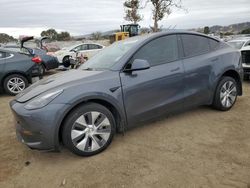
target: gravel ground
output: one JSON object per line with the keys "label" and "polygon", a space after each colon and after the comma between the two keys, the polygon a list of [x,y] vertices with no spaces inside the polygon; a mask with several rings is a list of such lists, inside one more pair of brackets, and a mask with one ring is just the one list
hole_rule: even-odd
{"label": "gravel ground", "polygon": [[64,149],[60,153],[48,152],[43,152],[31,150],[17,141],[15,135],[14,122],[8,104],[12,97],[0,94],[0,187],[18,187],[23,188],[34,187],[38,188],[43,187],[121,187],[236,187],[250,188],[250,182],[250,83],[244,83],[244,96],[239,98],[236,104],[232,110],[228,112],[219,112],[207,107],[202,107],[160,120],[126,132],[124,136],[120,135],[116,135],[110,147],[104,152],[98,155],[87,158],[82,158],[75,155]]}

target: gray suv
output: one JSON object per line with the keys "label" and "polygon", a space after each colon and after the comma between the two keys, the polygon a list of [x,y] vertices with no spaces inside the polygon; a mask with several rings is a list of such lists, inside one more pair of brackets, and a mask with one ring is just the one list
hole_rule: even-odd
{"label": "gray suv", "polygon": [[122,132],[132,127],[154,118],[154,119],[176,111],[202,105],[210,105],[219,110],[227,111],[236,103],[237,96],[242,95],[242,74],[241,53],[224,43],[208,36],[192,32],[174,31],[170,32],[141,36],[118,42],[106,48],[82,65],[79,69],[53,75],[32,85],[10,102],[11,108],[15,117],[17,135],[20,140],[31,148],[43,150],[58,150],[61,143],[74,153],[83,156],[89,156],[99,153],[107,148],[116,132]]}

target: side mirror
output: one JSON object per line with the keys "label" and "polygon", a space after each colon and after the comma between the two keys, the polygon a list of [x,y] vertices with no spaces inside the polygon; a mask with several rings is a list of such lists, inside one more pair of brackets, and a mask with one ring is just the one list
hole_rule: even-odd
{"label": "side mirror", "polygon": [[150,65],[147,60],[139,59],[135,59],[132,64],[130,69],[126,69],[123,71],[128,72],[137,71],[141,70],[145,70],[150,68]]}

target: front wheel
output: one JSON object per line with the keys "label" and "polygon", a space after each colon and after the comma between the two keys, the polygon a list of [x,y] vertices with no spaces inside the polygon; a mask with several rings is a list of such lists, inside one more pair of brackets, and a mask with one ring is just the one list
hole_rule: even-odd
{"label": "front wheel", "polygon": [[223,77],[220,81],[217,87],[215,94],[213,103],[213,107],[217,109],[222,111],[226,111],[231,109],[235,103],[237,99],[238,92],[236,80],[231,77]]}
{"label": "front wheel", "polygon": [[70,66],[70,57],[69,56],[65,56],[62,61],[63,66],[67,68]]}
{"label": "front wheel", "polygon": [[77,108],[70,113],[67,118],[64,125],[62,133],[62,137],[63,143],[69,150],[78,155],[83,156],[91,156],[99,153],[106,149],[112,141],[115,131],[115,121],[112,113],[105,107],[101,105],[94,103],[88,103]]}

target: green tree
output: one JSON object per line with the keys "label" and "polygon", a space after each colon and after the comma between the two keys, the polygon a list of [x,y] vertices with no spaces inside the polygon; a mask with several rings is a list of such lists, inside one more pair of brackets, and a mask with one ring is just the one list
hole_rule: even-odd
{"label": "green tree", "polygon": [[47,36],[53,40],[57,40],[57,36],[58,34],[56,30],[51,28],[52,29],[45,30],[47,31],[42,31],[41,34],[42,38],[44,36]]}
{"label": "green tree", "polygon": [[96,40],[100,40],[102,37],[102,33],[100,32],[95,32],[91,34],[91,39]]}
{"label": "green tree", "polygon": [[250,28],[248,28],[243,30],[239,33],[242,34],[250,34]]}
{"label": "green tree", "polygon": [[136,24],[143,19],[141,15],[138,13],[140,6],[140,1],[138,0],[126,0],[124,3],[125,11],[125,15],[124,19],[127,21],[134,22],[132,23]]}
{"label": "green tree", "polygon": [[204,28],[204,34],[209,34],[210,32],[210,30],[208,26],[207,26],[205,27]]}
{"label": "green tree", "polygon": [[148,2],[150,2],[152,4],[153,8],[152,10],[153,16],[154,25],[150,28],[154,31],[152,32],[158,32],[160,28],[158,23],[166,16],[168,16],[172,13],[172,9],[175,7],[176,8],[183,8],[182,5],[182,0],[148,0]]}
{"label": "green tree", "polygon": [[0,43],[16,42],[18,42],[16,41],[18,40],[13,37],[9,35],[4,33],[0,33]]}
{"label": "green tree", "polygon": [[67,32],[60,32],[62,33],[58,33],[57,36],[57,40],[62,41],[67,41],[71,39],[71,37],[69,33]]}

